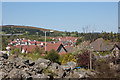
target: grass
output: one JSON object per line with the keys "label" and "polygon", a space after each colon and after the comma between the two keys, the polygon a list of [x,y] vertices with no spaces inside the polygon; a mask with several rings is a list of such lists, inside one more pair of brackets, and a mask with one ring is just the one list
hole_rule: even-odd
{"label": "grass", "polygon": [[22,54],[21,57],[26,60],[27,59],[34,61],[40,58],[44,58],[45,57],[40,55],[42,54],[39,54],[35,53],[37,54],[29,53],[27,54]]}

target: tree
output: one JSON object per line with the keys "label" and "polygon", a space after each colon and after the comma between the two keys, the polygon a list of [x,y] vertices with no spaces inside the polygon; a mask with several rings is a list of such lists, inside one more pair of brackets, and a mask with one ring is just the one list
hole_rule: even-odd
{"label": "tree", "polygon": [[78,37],[78,33],[79,32],[75,31],[76,37]]}
{"label": "tree", "polygon": [[7,43],[8,39],[7,36],[2,36],[2,43],[1,42],[0,44],[2,44],[2,49],[2,50],[6,50],[6,49],[8,42]]}
{"label": "tree", "polygon": [[78,38],[75,44],[76,45],[80,44],[82,41],[82,39],[80,38]]}
{"label": "tree", "polygon": [[[77,62],[79,67],[80,66],[84,68],[88,68],[90,63],[90,52],[87,50],[83,50],[82,54],[79,54],[78,57]],[[94,61],[93,62],[93,58],[92,59],[92,65]],[[92,56],[93,57],[93,54]]]}
{"label": "tree", "polygon": [[47,53],[46,59],[48,59],[53,62],[58,62],[60,57],[58,53],[54,50],[52,49],[53,50],[49,51],[48,55]]}
{"label": "tree", "polygon": [[112,31],[109,35],[109,38],[112,42],[114,39],[114,35]]}

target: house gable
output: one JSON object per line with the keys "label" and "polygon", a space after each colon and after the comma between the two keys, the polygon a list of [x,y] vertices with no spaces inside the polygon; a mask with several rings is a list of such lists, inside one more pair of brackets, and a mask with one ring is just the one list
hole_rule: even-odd
{"label": "house gable", "polygon": [[61,43],[57,50],[57,52],[63,53],[61,52],[67,52],[67,51],[63,45]]}

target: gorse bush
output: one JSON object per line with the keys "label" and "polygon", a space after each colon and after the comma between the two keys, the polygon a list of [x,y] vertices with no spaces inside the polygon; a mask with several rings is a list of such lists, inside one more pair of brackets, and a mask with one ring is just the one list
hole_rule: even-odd
{"label": "gorse bush", "polygon": [[68,62],[72,61],[77,62],[73,55],[71,53],[67,53],[63,56],[62,57],[62,62],[61,62],[63,65],[67,63]]}

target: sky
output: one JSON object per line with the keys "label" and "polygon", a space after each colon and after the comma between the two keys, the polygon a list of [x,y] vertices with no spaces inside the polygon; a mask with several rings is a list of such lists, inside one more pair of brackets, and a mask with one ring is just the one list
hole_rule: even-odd
{"label": "sky", "polygon": [[[2,5],[2,19],[3,25],[20,25],[38,27],[43,28],[56,30],[63,31],[67,31],[71,32],[74,31],[83,32],[83,28],[86,28],[87,30],[89,32],[93,31],[96,32],[100,32],[104,31],[109,32],[118,32],[118,3],[116,2],[3,2]],[[89,27],[87,28],[85,27]]]}

